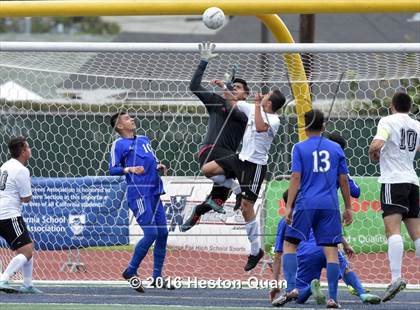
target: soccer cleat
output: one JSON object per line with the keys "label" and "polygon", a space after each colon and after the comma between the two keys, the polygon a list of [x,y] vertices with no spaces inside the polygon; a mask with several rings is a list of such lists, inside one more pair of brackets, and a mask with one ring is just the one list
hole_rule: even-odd
{"label": "soccer cleat", "polygon": [[398,278],[396,281],[390,284],[384,294],[383,299],[382,297],[382,302],[386,302],[394,298],[398,292],[403,291],[401,290],[405,289],[407,284],[405,280],[401,278]]}
{"label": "soccer cleat", "polygon": [[8,281],[0,281],[0,291],[2,291],[8,293],[19,293],[19,290],[14,288],[11,286],[10,285]]}
{"label": "soccer cleat", "polygon": [[122,273],[122,277],[129,282],[131,288],[132,288],[139,293],[144,293],[145,291],[143,287],[142,283],[137,274],[130,275],[127,271],[127,269]]}
{"label": "soccer cleat", "polygon": [[255,255],[249,255],[248,258],[247,263],[244,268],[245,271],[249,271],[255,268],[258,263],[264,256],[264,251],[261,249],[260,249],[258,254],[254,256]]}
{"label": "soccer cleat", "polygon": [[226,214],[226,212],[223,207],[223,201],[220,199],[212,199],[210,198],[206,200],[205,204],[211,207],[211,209],[218,213],[225,214]]}
{"label": "soccer cleat", "polygon": [[173,290],[177,288],[170,282],[170,280],[164,277],[157,277],[159,278],[154,278],[150,285],[152,287],[165,289],[169,290]]}
{"label": "soccer cleat", "polygon": [[[352,287],[348,285],[347,287],[349,291],[350,294],[357,296],[359,296],[359,295],[356,290]],[[365,293],[369,293],[371,291],[367,288],[365,288],[364,287]]]}
{"label": "soccer cleat", "polygon": [[234,211],[238,211],[236,210],[240,209],[242,200],[242,194],[237,194],[236,196],[236,200],[235,205],[233,209]]}
{"label": "soccer cleat", "polygon": [[277,307],[282,306],[289,302],[297,299],[299,294],[298,290],[297,289],[293,289],[292,291],[288,293],[284,292],[276,299],[272,302],[272,305]]}
{"label": "soccer cleat", "polygon": [[28,294],[43,294],[43,291],[42,291],[37,288],[33,286],[29,286],[29,287],[23,285],[23,286],[20,287],[19,292],[19,293]]}
{"label": "soccer cleat", "polygon": [[329,299],[326,304],[326,307],[329,308],[341,308],[341,306],[338,302],[333,299]]}
{"label": "soccer cleat", "polygon": [[272,288],[269,292],[269,296],[270,302],[272,302],[278,297],[276,296],[282,293],[282,291],[278,288]]}
{"label": "soccer cleat", "polygon": [[200,215],[197,215],[196,213],[198,205],[195,207],[194,207],[193,211],[190,216],[183,224],[179,226],[179,228],[181,232],[185,232],[192,228],[192,227],[198,223],[200,219]]}
{"label": "soccer cleat", "polygon": [[369,294],[365,293],[366,294],[361,294],[359,297],[364,304],[379,304],[381,302],[381,298],[378,296],[373,294]]}
{"label": "soccer cleat", "polygon": [[320,287],[320,283],[318,279],[313,279],[310,284],[311,292],[315,300],[318,305],[325,304],[326,304],[326,298],[324,294],[322,292]]}

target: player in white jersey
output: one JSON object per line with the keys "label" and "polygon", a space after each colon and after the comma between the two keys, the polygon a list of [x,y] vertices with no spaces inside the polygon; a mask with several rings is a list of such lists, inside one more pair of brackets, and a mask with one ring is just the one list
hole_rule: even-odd
{"label": "player in white jersey", "polygon": [[[8,146],[11,154],[11,159],[4,163],[0,168],[0,236],[5,239],[11,249],[17,254],[11,261],[0,277],[0,290],[9,293],[43,293],[32,285],[33,262],[33,243],[21,214],[21,203],[27,203],[31,201],[32,196],[30,175],[29,170],[25,167],[31,155],[31,150],[24,136],[11,139]],[[23,278],[23,286],[18,290],[9,285],[9,278],[22,268]]]}
{"label": "player in white jersey", "polygon": [[[247,115],[248,119],[247,127],[244,134],[242,144],[242,148],[240,153],[215,160],[206,164],[202,168],[203,174],[207,177],[213,177],[214,181],[225,186],[233,189],[237,185],[223,177],[223,175],[230,174],[234,174],[238,180],[240,184],[242,198],[241,205],[242,214],[246,223],[245,227],[247,232],[248,238],[251,244],[251,252],[244,270],[249,271],[254,268],[264,255],[264,251],[261,249],[259,224],[256,220],[256,216],[253,207],[258,197],[259,191],[267,170],[268,153],[273,140],[280,126],[280,120],[275,112],[281,108],[285,102],[285,96],[278,90],[273,91],[263,96],[258,93],[255,97],[255,104],[250,104],[243,101],[235,101],[235,99],[229,96],[229,92],[224,85],[219,85],[225,88],[225,96],[231,105],[243,112]],[[215,176],[220,179],[214,179]]]}
{"label": "player in white jersey", "polygon": [[378,181],[381,185],[381,205],[386,235],[388,240],[388,251],[392,280],[383,297],[383,301],[389,301],[400,291],[405,288],[406,282],[401,276],[401,269],[404,247],[401,232],[401,222],[404,222],[411,238],[414,242],[416,250],[416,256],[420,258],[420,218],[419,195],[419,180],[413,165],[416,152],[420,152],[420,122],[412,118],[408,114],[411,108],[412,101],[409,95],[400,92],[393,95],[391,107],[392,115],[384,117],[379,121],[377,132],[369,148],[369,155],[372,160],[379,160],[381,174]]}

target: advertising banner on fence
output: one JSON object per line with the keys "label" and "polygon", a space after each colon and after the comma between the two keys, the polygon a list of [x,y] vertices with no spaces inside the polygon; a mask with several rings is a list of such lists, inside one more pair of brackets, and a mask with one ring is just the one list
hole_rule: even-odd
{"label": "advertising banner on fence", "polygon": [[[205,178],[183,177],[163,177],[166,194],[161,197],[166,213],[169,233],[168,246],[193,251],[199,251],[238,254],[245,254],[249,252],[249,242],[247,238],[242,214],[238,211],[234,213],[233,208],[235,201],[235,195],[231,196],[225,205],[226,214],[221,214],[211,211],[202,216],[199,224],[186,232],[180,232],[179,227],[189,216],[196,205],[202,203],[210,192],[212,187],[212,182]],[[130,214],[130,243],[134,245],[142,235],[142,231]],[[261,218],[262,202],[261,195],[264,191],[265,185],[263,184],[260,193],[260,198],[257,200],[255,209],[257,214],[257,219],[259,222]]]}
{"label": "advertising banner on fence", "polygon": [[81,177],[79,178],[32,178],[33,200],[28,204],[24,205],[22,213],[37,249],[46,250],[52,250],[98,246],[126,245],[129,241],[128,232],[128,209],[124,201],[126,184],[118,177]]}
{"label": "advertising banner on fence", "polygon": [[[380,185],[375,177],[353,177],[354,181],[358,184],[361,189],[361,195],[359,199],[352,199],[353,219],[353,223],[343,230],[345,236],[356,252],[370,253],[375,252],[382,252],[387,250],[387,241],[385,236],[381,210],[380,205]],[[281,195],[288,187],[288,180],[281,180],[279,181],[272,181],[268,183],[266,194],[265,245],[268,250],[274,244],[278,221],[285,214],[285,205]],[[402,225],[402,232],[405,250],[414,250],[413,243],[409,237],[404,225]],[[343,206],[342,200],[340,205]],[[342,194],[339,194],[340,199]]]}

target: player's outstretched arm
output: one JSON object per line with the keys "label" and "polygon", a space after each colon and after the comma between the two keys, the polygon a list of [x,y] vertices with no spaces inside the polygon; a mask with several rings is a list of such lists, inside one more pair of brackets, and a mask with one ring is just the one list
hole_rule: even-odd
{"label": "player's outstretched arm", "polygon": [[227,87],[224,81],[219,79],[215,79],[211,81],[211,84],[215,85],[223,89],[223,93],[225,100],[228,104],[230,106],[226,106],[226,108],[230,108],[229,109],[235,106],[238,100],[237,99],[233,94]]}
{"label": "player's outstretched arm", "polygon": [[215,45],[208,42],[199,44],[200,56],[200,62],[191,80],[190,85],[190,89],[206,106],[212,104],[211,99],[213,93],[204,87],[202,85],[202,78],[205,70],[210,59],[218,56],[212,52],[214,52]]}
{"label": "player's outstretched arm", "polygon": [[350,194],[350,190],[349,186],[348,177],[346,174],[340,174],[339,177],[339,184],[340,188],[343,198],[345,206],[345,209],[343,215],[343,221],[344,225],[348,225],[351,224],[352,220],[351,199]]}
{"label": "player's outstretched arm", "polygon": [[262,100],[264,100],[262,95],[258,93],[255,96],[255,123],[256,131],[259,132],[264,132],[268,131],[269,127],[269,126],[264,120],[264,119],[262,115],[261,108]]}

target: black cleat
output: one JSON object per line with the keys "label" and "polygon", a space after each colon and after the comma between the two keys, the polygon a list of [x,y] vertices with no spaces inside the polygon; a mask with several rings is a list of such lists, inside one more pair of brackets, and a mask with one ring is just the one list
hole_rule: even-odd
{"label": "black cleat", "polygon": [[247,263],[244,268],[245,271],[249,271],[255,268],[259,261],[263,258],[265,253],[264,252],[261,248],[259,252],[256,256],[250,255],[249,254],[248,259]]}
{"label": "black cleat", "polygon": [[242,200],[242,195],[241,193],[236,195],[236,200],[235,205],[233,209],[234,211],[238,211],[236,210],[240,209]]}
{"label": "black cleat", "polygon": [[132,288],[139,293],[143,293],[145,292],[141,279],[136,275],[138,274],[130,275],[128,273],[126,269],[122,274],[122,277],[129,282],[131,288]]}
{"label": "black cleat", "polygon": [[190,216],[183,224],[179,226],[179,228],[181,232],[185,232],[189,230],[200,221],[200,215],[197,215],[196,211],[197,211],[198,206],[196,206],[193,210],[192,214]]}
{"label": "black cleat", "polygon": [[382,302],[386,302],[391,300],[392,299],[401,291],[405,289],[407,284],[405,280],[401,278],[398,278],[395,282],[391,283],[387,288],[382,299]]}
{"label": "black cleat", "polygon": [[154,279],[153,278],[153,282],[151,282],[150,286],[156,288],[160,288],[169,290],[173,290],[177,288],[170,282],[170,280],[164,277],[158,277]]}
{"label": "black cleat", "polygon": [[214,199],[210,198],[206,200],[205,204],[209,206],[213,210],[218,213],[225,214],[226,214],[226,212],[223,207],[224,202],[220,199]]}
{"label": "black cleat", "polygon": [[274,300],[273,299],[272,305],[276,307],[279,307],[284,305],[289,302],[297,299],[299,295],[299,293],[297,289],[295,289],[288,293],[285,291],[278,297]]}

